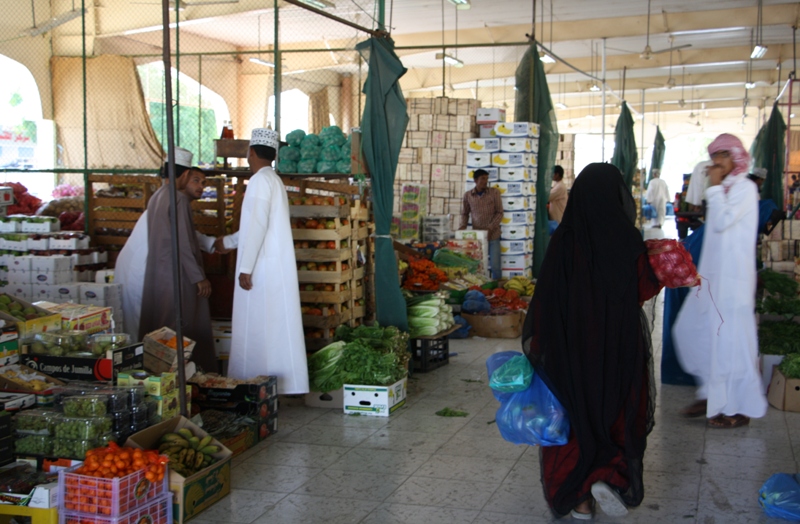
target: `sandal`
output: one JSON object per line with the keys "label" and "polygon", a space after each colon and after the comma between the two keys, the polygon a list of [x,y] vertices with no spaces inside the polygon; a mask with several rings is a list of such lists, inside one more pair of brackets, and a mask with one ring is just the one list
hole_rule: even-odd
{"label": "sandal", "polygon": [[738,415],[731,416],[719,415],[708,420],[708,427],[720,429],[731,429],[748,425],[751,419],[745,415]]}
{"label": "sandal", "polygon": [[605,482],[597,481],[591,487],[591,492],[597,504],[604,513],[611,517],[622,517],[628,514],[628,510],[620,495]]}
{"label": "sandal", "polygon": [[580,520],[591,520],[594,518],[593,517],[592,513],[585,513],[579,512],[574,509],[572,510],[571,510],[570,514],[573,519]]}
{"label": "sandal", "polygon": [[680,411],[680,415],[686,418],[694,418],[702,416],[706,414],[707,410],[707,400],[699,400],[694,403],[688,406]]}

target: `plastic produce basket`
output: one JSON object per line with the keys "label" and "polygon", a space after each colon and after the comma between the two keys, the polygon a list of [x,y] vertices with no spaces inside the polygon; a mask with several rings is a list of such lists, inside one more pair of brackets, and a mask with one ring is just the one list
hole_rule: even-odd
{"label": "plastic produce basket", "polygon": [[172,494],[169,493],[136,508],[118,517],[112,517],[80,514],[61,509],[59,511],[59,524],[140,524],[144,523],[151,524],[172,524],[173,520],[172,499]]}
{"label": "plastic produce basket", "polygon": [[[66,513],[72,518],[89,515],[99,515],[106,517],[130,516],[130,512],[158,498],[165,493],[171,499],[168,489],[168,471],[161,482],[151,482],[145,478],[145,470],[141,470],[121,478],[105,479],[87,476],[74,473],[76,468],[59,471],[59,499],[62,518]],[[135,524],[138,520],[104,519],[91,522],[131,522]],[[154,520],[153,524],[166,523],[167,520]],[[68,520],[60,522],[83,522],[79,520]]]}
{"label": "plastic produce basket", "polygon": [[411,339],[411,344],[413,371],[423,373],[428,372],[443,366],[449,364],[449,339],[445,336],[440,338],[425,339],[419,338]]}

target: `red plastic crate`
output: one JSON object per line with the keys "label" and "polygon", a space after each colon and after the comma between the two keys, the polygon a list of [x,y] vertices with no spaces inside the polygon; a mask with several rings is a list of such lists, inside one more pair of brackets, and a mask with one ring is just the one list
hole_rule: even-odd
{"label": "red plastic crate", "polygon": [[172,494],[168,493],[119,517],[91,516],[90,515],[78,514],[62,510],[59,511],[59,524],[140,524],[144,523],[151,524],[172,524],[173,520],[172,498]]}
{"label": "red plastic crate", "polygon": [[146,470],[141,470],[121,478],[105,479],[87,476],[74,473],[75,468],[59,471],[59,506],[61,511],[76,515],[100,515],[104,517],[117,517],[125,514],[157,498],[168,491],[168,468],[165,469],[164,479],[159,482],[151,482],[145,478]]}

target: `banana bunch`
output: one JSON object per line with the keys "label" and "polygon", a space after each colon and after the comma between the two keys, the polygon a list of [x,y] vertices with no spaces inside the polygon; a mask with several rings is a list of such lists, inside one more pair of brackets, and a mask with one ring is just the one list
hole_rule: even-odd
{"label": "banana bunch", "polygon": [[193,434],[188,428],[183,428],[174,433],[169,433],[163,436],[159,448],[159,452],[168,456],[170,460],[169,465],[171,469],[185,477],[189,476],[213,464],[216,460],[212,455],[220,451],[219,446],[211,445],[212,437],[207,435],[201,439]]}
{"label": "banana bunch", "polygon": [[534,292],[535,286],[531,280],[521,276],[515,276],[504,284],[504,289],[517,291],[520,296],[532,296]]}

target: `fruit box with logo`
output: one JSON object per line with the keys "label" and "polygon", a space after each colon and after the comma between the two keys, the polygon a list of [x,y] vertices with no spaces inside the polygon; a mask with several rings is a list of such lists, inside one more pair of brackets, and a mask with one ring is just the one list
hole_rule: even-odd
{"label": "fruit box with logo", "polygon": [[257,436],[257,425],[255,424],[245,426],[238,435],[231,437],[219,439],[232,453],[234,458],[253,446],[258,442]]}
{"label": "fruit box with logo", "polygon": [[198,382],[195,378],[188,380],[198,391],[197,399],[212,402],[238,402],[242,401],[253,402],[262,402],[277,396],[277,377],[273,376],[261,376],[248,380],[248,383],[236,385],[232,387],[224,387],[224,379],[220,379],[219,385],[215,384],[213,377],[210,381]]}
{"label": "fruit box with logo", "polygon": [[[52,394],[52,390],[54,386],[64,385],[64,382],[49,376],[42,372],[38,372],[31,376],[26,376],[18,372],[22,366],[16,365],[11,365],[4,368],[0,369],[0,389],[38,395],[43,395]],[[15,378],[19,376],[25,376],[25,378]]]}
{"label": "fruit box with logo", "polygon": [[388,417],[405,404],[407,393],[407,377],[391,385],[387,386],[352,385],[344,384],[344,413],[356,415]]}
{"label": "fruit box with logo", "polygon": [[89,358],[43,355],[30,353],[30,346],[23,345],[22,352],[22,358],[23,364],[43,373],[60,379],[73,380],[82,380],[91,382],[102,381],[113,381],[118,373],[142,368],[144,361],[144,353],[142,343],[107,351],[105,357],[95,358]]}
{"label": "fruit box with logo", "polygon": [[[174,524],[181,524],[197,515],[230,493],[231,487],[231,462],[232,452],[216,439],[212,439],[211,444],[219,447],[220,451],[212,456],[218,461],[187,478],[174,471],[169,470],[169,489],[174,494],[173,517]],[[160,440],[166,433],[173,433],[182,428],[186,428],[199,438],[206,437],[207,433],[184,417],[175,417],[134,434],[126,441],[126,446],[144,449],[156,449],[160,444]]]}
{"label": "fruit box with logo", "polygon": [[50,302],[38,302],[34,305],[44,308],[45,310],[59,315],[60,319],[60,329],[65,331],[76,330],[85,331],[90,334],[108,331],[111,329],[112,309],[107,307],[100,307],[70,303],[58,304]]}
{"label": "fruit box with logo", "polygon": [[35,312],[30,315],[36,314],[38,317],[23,321],[17,318],[4,311],[0,311],[0,319],[4,320],[8,322],[16,323],[18,333],[20,338],[30,338],[36,333],[58,331],[62,329],[61,324],[61,317],[57,314],[39,306],[17,297],[10,297],[21,305],[24,311],[30,308]]}

